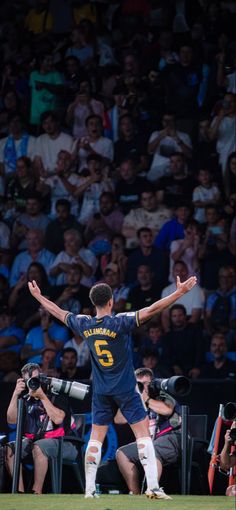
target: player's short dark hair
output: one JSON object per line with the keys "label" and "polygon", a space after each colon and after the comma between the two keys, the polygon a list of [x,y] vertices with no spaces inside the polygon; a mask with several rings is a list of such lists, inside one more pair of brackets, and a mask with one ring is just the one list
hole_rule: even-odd
{"label": "player's short dark hair", "polygon": [[110,286],[105,283],[98,283],[93,286],[90,291],[89,294],[90,299],[93,305],[100,308],[104,307],[113,296],[112,295],[112,291]]}

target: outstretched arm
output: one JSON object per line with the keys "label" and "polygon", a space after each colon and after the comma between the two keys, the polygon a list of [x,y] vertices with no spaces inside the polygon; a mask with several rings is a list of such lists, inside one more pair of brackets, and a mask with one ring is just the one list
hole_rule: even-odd
{"label": "outstretched arm", "polygon": [[187,280],[181,284],[179,277],[177,275],[177,288],[175,292],[166,297],[155,302],[148,307],[139,310],[139,320],[140,324],[152,318],[156,314],[162,312],[166,308],[171,305],[179,298],[184,294],[191,290],[197,282],[197,278],[195,276],[191,277]]}
{"label": "outstretched arm", "polygon": [[52,315],[58,319],[62,322],[65,323],[65,318],[68,313],[68,311],[63,310],[54,303],[48,299],[46,297],[42,296],[41,291],[34,279],[32,282],[28,282],[28,284],[29,290],[34,298],[38,300],[41,305]]}

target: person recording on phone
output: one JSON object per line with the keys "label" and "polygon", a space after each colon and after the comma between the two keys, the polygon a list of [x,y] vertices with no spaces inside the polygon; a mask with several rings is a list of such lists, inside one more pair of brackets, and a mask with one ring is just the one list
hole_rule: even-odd
{"label": "person recording on phone", "polygon": [[[151,398],[148,389],[153,378],[153,373],[151,369],[145,368],[138,368],[135,372],[136,378],[143,401],[148,412],[149,422],[149,430],[153,441],[157,463],[158,481],[159,482],[162,472],[164,466],[177,462],[179,460],[181,451],[181,436],[180,432],[181,426],[181,407],[175,399],[167,392],[162,389],[153,391],[153,398]],[[136,442],[121,447],[117,450],[116,459],[120,470],[127,484],[130,493],[136,494],[140,494],[140,473],[143,477]],[[123,416],[119,413],[115,419],[116,423],[124,423]]]}
{"label": "person recording on phone", "polygon": [[[25,460],[29,458],[33,458],[34,470],[34,480],[31,492],[35,494],[42,494],[44,482],[48,468],[48,459],[57,457],[59,450],[59,443],[58,438],[68,433],[72,434],[73,424],[73,420],[69,408],[69,399],[64,395],[54,395],[44,383],[40,384],[36,390],[30,389],[30,379],[39,377],[41,370],[39,365],[34,363],[28,363],[21,370],[22,377],[18,379],[7,412],[7,423],[12,424],[17,424],[17,403],[18,399],[23,393],[24,405],[24,419],[21,458]],[[9,473],[12,477],[13,472],[15,448],[15,443],[11,442],[7,445],[6,464]],[[71,460],[75,460],[77,453],[76,447],[70,442],[63,442],[63,458]],[[18,492],[24,493],[25,490],[21,467],[20,472]]]}

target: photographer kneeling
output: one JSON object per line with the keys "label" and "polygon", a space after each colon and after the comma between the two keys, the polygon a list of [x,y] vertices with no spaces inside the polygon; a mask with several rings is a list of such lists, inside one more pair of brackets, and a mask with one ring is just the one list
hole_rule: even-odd
{"label": "photographer kneeling", "polygon": [[[58,438],[70,432],[71,433],[71,425],[72,421],[69,406],[69,399],[64,395],[55,395],[51,393],[49,389],[44,388],[44,383],[35,390],[30,389],[24,397],[24,417],[22,447],[21,458],[25,460],[28,455],[32,454],[34,466],[34,483],[31,491],[36,494],[41,494],[45,478],[48,468],[48,459],[52,457],[57,457],[59,446]],[[28,387],[27,383],[30,378],[34,377],[38,378],[40,373],[40,369],[39,365],[32,363],[28,363],[21,369],[22,378],[18,379],[7,412],[7,420],[9,424],[17,424],[17,400]],[[7,444],[7,452],[6,463],[9,473],[13,474],[15,443],[14,442]],[[77,453],[77,448],[70,442],[63,443],[63,457],[72,460],[76,459]],[[24,492],[24,485],[21,468],[19,483],[19,492]]]}
{"label": "photographer kneeling", "polygon": [[[158,472],[158,481],[160,480],[163,466],[174,463],[180,458],[181,449],[180,445],[181,409],[180,405],[176,402],[174,398],[161,389],[154,398],[150,398],[148,392],[148,387],[153,377],[152,369],[140,368],[135,371],[136,378],[139,385],[142,396],[148,411],[150,433],[154,443]],[[117,450],[116,459],[120,470],[126,482],[130,492],[134,494],[140,494],[140,486],[139,481],[140,465],[136,442],[121,447]],[[171,499],[167,494],[165,499]]]}

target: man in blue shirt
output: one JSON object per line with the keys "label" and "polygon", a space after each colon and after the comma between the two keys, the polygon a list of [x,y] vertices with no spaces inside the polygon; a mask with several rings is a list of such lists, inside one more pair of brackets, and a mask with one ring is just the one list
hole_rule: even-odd
{"label": "man in blue shirt", "polygon": [[93,394],[92,408],[93,422],[91,435],[87,447],[85,458],[86,488],[85,497],[95,497],[95,484],[97,469],[100,462],[102,445],[110,424],[119,408],[129,424],[136,438],[139,458],[144,469],[147,482],[147,489],[146,494],[149,498],[162,499],[170,499],[159,486],[154,447],[149,433],[147,413],[140,394],[137,389],[132,359],[132,353],[130,333],[134,327],[142,324],[164,309],[172,304],[183,294],[189,291],[196,283],[196,277],[192,277],[182,283],[177,276],[177,288],[175,292],[163,299],[155,302],[151,305],[136,312],[112,315],[113,301],[112,290],[107,284],[101,283],[94,285],[90,291],[90,298],[96,309],[96,316],[77,315],[64,311],[51,301],[41,295],[41,291],[34,280],[28,283],[30,292],[41,304],[46,310],[73,330],[87,340],[90,351],[92,364]]}

